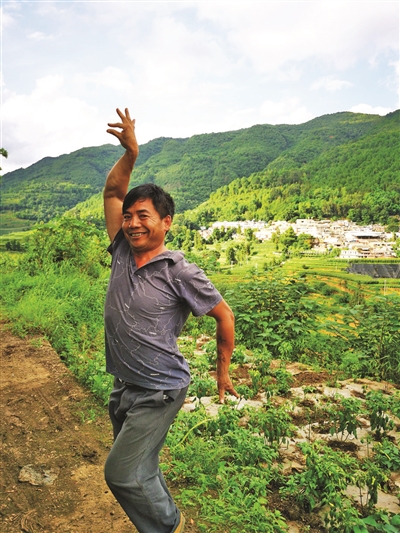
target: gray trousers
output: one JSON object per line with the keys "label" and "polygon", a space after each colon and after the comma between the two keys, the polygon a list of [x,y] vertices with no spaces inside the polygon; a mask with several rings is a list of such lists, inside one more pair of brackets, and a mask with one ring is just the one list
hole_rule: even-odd
{"label": "gray trousers", "polygon": [[159,391],[126,386],[116,378],[114,388],[110,396],[109,411],[113,427],[115,440],[105,465],[105,479],[111,491],[130,519],[140,533],[174,533],[180,519],[180,514],[166,485],[159,467],[159,453],[164,443],[168,430],[186,397],[187,387],[181,390],[167,391]]}

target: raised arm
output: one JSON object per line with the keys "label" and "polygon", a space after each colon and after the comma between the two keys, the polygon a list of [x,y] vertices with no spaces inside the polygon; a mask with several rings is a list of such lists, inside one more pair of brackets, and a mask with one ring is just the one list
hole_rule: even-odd
{"label": "raised arm", "polygon": [[217,383],[220,403],[224,403],[224,396],[225,392],[229,392],[238,398],[240,396],[235,390],[229,376],[229,368],[231,357],[234,347],[234,316],[230,308],[226,302],[223,300],[206,315],[213,317],[216,321],[217,362]]}
{"label": "raised arm", "polygon": [[122,225],[122,204],[128,189],[131,174],[139,152],[138,144],[136,139],[135,130],[135,119],[131,120],[128,109],[125,109],[125,115],[118,109],[116,110],[122,122],[113,123],[109,123],[110,128],[106,131],[118,138],[125,151],[124,155],[118,160],[109,173],[107,177],[103,193],[105,218],[107,231],[110,239],[112,241]]}

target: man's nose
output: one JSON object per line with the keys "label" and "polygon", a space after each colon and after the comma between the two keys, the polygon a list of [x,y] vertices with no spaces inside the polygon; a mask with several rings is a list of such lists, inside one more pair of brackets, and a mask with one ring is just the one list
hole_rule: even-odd
{"label": "man's nose", "polygon": [[139,225],[139,217],[135,216],[132,216],[129,221],[128,227],[135,227]]}

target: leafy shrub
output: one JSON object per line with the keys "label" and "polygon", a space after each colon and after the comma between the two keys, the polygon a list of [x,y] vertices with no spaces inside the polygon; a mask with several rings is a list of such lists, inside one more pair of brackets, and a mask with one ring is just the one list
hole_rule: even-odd
{"label": "leafy shrub", "polygon": [[315,326],[314,321],[316,310],[315,304],[305,299],[308,289],[305,283],[292,278],[283,279],[271,274],[266,280],[258,279],[243,285],[240,291],[230,292],[227,296],[236,318],[236,336],[238,342],[244,344],[251,349],[264,350],[269,350],[274,358],[283,356],[281,348],[285,344],[286,357],[295,358],[301,350],[309,333]]}
{"label": "leafy shrub", "polygon": [[351,435],[357,436],[357,429],[362,427],[361,423],[356,418],[362,413],[362,402],[355,398],[346,398],[340,397],[339,405],[334,404],[332,407],[326,410],[329,420],[333,424],[330,430],[331,435],[336,435],[337,437],[341,434],[341,440],[346,440]]}
{"label": "leafy shrub", "polygon": [[344,453],[334,452],[325,445],[320,442],[310,443],[300,443],[298,446],[305,456],[306,462],[306,469],[304,472],[296,473],[289,478],[281,490],[282,496],[294,498],[306,511],[313,510],[317,505],[330,504],[335,498],[338,492],[344,491],[348,485],[354,480],[354,474],[357,468],[357,460]]}
{"label": "leafy shrub", "polygon": [[379,467],[388,471],[400,471],[400,450],[398,446],[387,439],[383,439],[382,442],[379,442],[374,445],[374,461]]}
{"label": "leafy shrub", "polygon": [[27,252],[21,264],[21,268],[33,275],[40,271],[46,271],[54,265],[60,265],[65,262],[94,277],[99,277],[102,266],[108,266],[110,262],[107,252],[108,240],[104,231],[100,231],[96,226],[86,221],[71,217],[64,217],[55,223],[49,223],[36,229],[28,240],[27,247]]}
{"label": "leafy shrub", "polygon": [[263,407],[264,408],[251,410],[249,413],[249,418],[248,425],[252,430],[261,434],[264,436],[266,442],[270,445],[286,442],[294,433],[295,428],[291,423],[291,418],[287,410],[284,406],[278,407],[274,407],[270,402]]}
{"label": "leafy shrub", "polygon": [[387,413],[390,409],[391,405],[391,397],[383,394],[383,391],[369,391],[366,396],[366,406],[369,414],[371,426],[371,430],[375,432],[376,436],[380,438],[388,431],[394,428],[394,423]]}

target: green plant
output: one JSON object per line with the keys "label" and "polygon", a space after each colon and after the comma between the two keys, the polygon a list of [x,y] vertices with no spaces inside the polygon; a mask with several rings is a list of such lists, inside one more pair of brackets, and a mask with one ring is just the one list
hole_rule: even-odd
{"label": "green plant", "polygon": [[273,406],[273,404],[269,402],[263,408],[250,410],[248,423],[250,429],[263,435],[267,444],[272,445],[277,445],[281,443],[285,443],[294,433],[294,429],[288,409],[284,406],[278,407]]}
{"label": "green plant", "polygon": [[346,440],[351,435],[357,436],[357,429],[362,428],[361,424],[356,418],[362,413],[362,403],[360,400],[353,398],[346,398],[340,397],[340,401],[339,405],[334,404],[327,411],[329,418],[333,425],[330,430],[331,435],[340,436],[340,440]]}
{"label": "green plant", "polygon": [[378,438],[382,438],[385,433],[394,428],[394,423],[387,413],[390,409],[391,405],[391,398],[383,393],[382,391],[369,391],[366,396],[366,406],[369,416],[372,430]]}
{"label": "green plant", "polygon": [[[238,341],[247,345],[250,349],[267,350],[275,357],[279,358],[283,355],[290,359],[296,356],[301,350],[306,337],[314,327],[314,319],[316,312],[316,305],[305,298],[308,289],[305,283],[294,278],[280,278],[274,273],[268,275],[267,279],[256,278],[252,281],[242,286],[241,291],[230,292],[226,295],[236,317],[236,332]],[[285,354],[281,353],[283,342],[285,347]]]}
{"label": "green plant", "polygon": [[373,448],[374,452],[374,461],[379,467],[388,471],[400,471],[400,450],[398,446],[387,439],[383,439],[381,442],[376,443]]}
{"label": "green plant", "polygon": [[[376,464],[368,459],[362,463],[362,469],[358,471],[355,477],[355,485],[359,488],[360,506],[363,509],[370,509],[377,503],[378,495],[378,489],[384,485],[387,482],[388,478],[385,472]],[[363,490],[368,489],[364,499]]]}
{"label": "green plant", "polygon": [[201,398],[207,396],[213,396],[217,392],[215,380],[211,378],[207,372],[202,374],[192,374],[191,382],[189,386],[188,393],[191,396],[196,396],[197,398]]}
{"label": "green plant", "polygon": [[400,343],[400,301],[398,295],[383,297],[379,296],[352,306],[343,308],[341,323],[332,322],[326,326],[333,333],[331,350],[336,344],[336,349],[349,352],[349,361],[352,365],[352,371],[362,377],[371,377],[377,379],[385,379],[400,383],[400,360],[398,356],[398,347]]}
{"label": "green plant", "polygon": [[[241,412],[227,405],[222,405],[216,417],[208,417],[202,407],[191,413],[179,413],[167,437],[169,462],[160,464],[164,473],[172,482],[178,482],[182,488],[177,498],[186,506],[196,505],[199,512],[198,527],[201,532],[219,532],[222,527],[236,533],[243,531],[254,533],[283,533],[287,531],[285,521],[278,511],[268,510],[267,499],[270,484],[280,479],[279,469],[275,465],[278,455],[277,449],[266,445],[263,436],[239,424],[241,417],[247,418],[247,411]],[[246,513],[241,512],[245,507]]]}
{"label": "green plant", "polygon": [[329,495],[329,500],[328,511],[324,518],[324,522],[326,529],[329,533],[353,533],[356,527],[359,527],[362,522],[359,516],[357,509],[353,506],[351,501],[339,493]]}
{"label": "green plant", "polygon": [[357,526],[354,526],[353,533],[398,533],[400,526],[400,514],[394,515],[389,515],[383,511],[366,517],[361,520],[362,524]]}
{"label": "green plant", "polygon": [[240,344],[236,346],[235,347],[232,354],[231,362],[234,363],[241,365],[248,361],[249,359],[248,351],[245,345]]}
{"label": "green plant", "polygon": [[326,504],[335,506],[337,503],[337,494],[345,490],[347,486],[354,480],[354,474],[357,468],[357,460],[344,453],[335,452],[322,443],[317,441],[313,443],[300,443],[298,446],[305,455],[306,465],[306,471],[291,475],[281,490],[282,496],[294,498],[305,510],[309,511],[314,509],[318,505]]}
{"label": "green plant", "polygon": [[276,379],[276,387],[279,394],[285,395],[289,392],[294,380],[293,375],[284,368],[279,368],[272,373]]}

